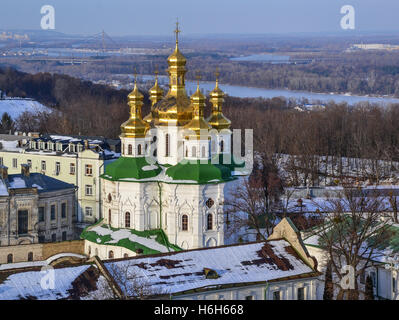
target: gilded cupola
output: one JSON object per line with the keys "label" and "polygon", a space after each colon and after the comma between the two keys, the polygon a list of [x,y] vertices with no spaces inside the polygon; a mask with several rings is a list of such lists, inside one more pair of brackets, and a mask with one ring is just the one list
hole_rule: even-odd
{"label": "gilded cupola", "polygon": [[135,79],[134,88],[132,92],[128,96],[128,104],[130,107],[130,118],[126,122],[121,125],[121,129],[122,133],[121,137],[134,138],[144,138],[150,126],[147,122],[143,121],[141,111],[143,104],[143,96],[138,89],[137,84],[137,77],[135,74]]}
{"label": "gilded cupola", "polygon": [[[205,96],[201,92],[199,86],[199,82],[198,80],[197,88],[196,92],[191,96],[191,104],[193,111],[193,118],[188,124],[184,126],[184,129],[190,130],[189,135],[193,137],[193,133],[198,140],[200,137],[201,131],[207,133],[203,130],[210,130],[212,128],[207,122],[204,118],[204,109],[206,105],[206,100]],[[208,138],[208,135],[205,137]]]}
{"label": "gilded cupola", "polygon": [[190,100],[187,95],[185,87],[186,59],[180,51],[179,48],[179,40],[178,36],[180,32],[179,26],[177,21],[175,30],[176,38],[176,44],[174,52],[168,57],[168,67],[167,71],[169,76],[169,90],[166,96],[162,100],[157,102],[154,106],[154,112],[153,114],[156,125],[173,125],[182,126],[188,123],[192,118],[192,109],[190,106]]}
{"label": "gilded cupola", "polygon": [[158,70],[156,70],[155,73],[155,83],[153,87],[149,90],[149,94],[151,102],[151,110],[150,112],[143,120],[150,124],[151,122],[154,118],[154,105],[160,101],[161,100],[162,100],[164,94],[163,90],[159,87],[158,82]]}
{"label": "gilded cupola", "polygon": [[215,73],[216,77],[216,84],[214,90],[210,94],[210,101],[212,104],[212,111],[210,115],[207,120],[210,125],[215,129],[219,130],[226,129],[230,129],[231,121],[224,116],[222,112],[222,106],[224,102],[224,93],[218,86],[218,81],[219,73],[218,71]]}

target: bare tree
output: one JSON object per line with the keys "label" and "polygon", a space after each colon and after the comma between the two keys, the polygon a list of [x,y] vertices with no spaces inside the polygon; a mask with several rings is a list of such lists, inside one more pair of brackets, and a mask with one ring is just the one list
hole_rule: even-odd
{"label": "bare tree", "polygon": [[232,234],[243,231],[249,234],[251,229],[254,230],[257,240],[266,240],[276,223],[278,218],[274,210],[279,200],[279,196],[282,191],[282,185],[281,180],[276,170],[272,169],[271,164],[263,159],[261,163],[256,162],[252,173],[248,179],[244,179],[242,184],[232,191],[229,198],[226,202],[227,210],[229,218],[229,226],[227,234]]}
{"label": "bare tree", "polygon": [[[368,268],[372,266],[374,261],[383,255],[383,251],[379,249],[388,247],[390,239],[394,233],[390,230],[391,223],[391,219],[387,219],[384,214],[384,201],[375,194],[366,193],[360,189],[345,187],[343,193],[336,197],[328,199],[322,204],[318,204],[323,212],[328,212],[325,222],[322,226],[312,231],[318,238],[319,245],[324,249],[327,261],[330,261],[333,274],[334,284],[338,289],[337,299],[350,299],[357,300],[363,292],[359,287],[358,280],[360,275]],[[348,287],[347,283],[349,268],[353,273],[353,285]]]}

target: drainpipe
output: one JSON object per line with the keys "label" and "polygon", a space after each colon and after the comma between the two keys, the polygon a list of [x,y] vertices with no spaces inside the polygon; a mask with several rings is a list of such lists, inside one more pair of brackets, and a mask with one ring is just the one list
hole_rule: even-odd
{"label": "drainpipe", "polygon": [[8,201],[8,246],[10,246],[10,236],[11,228],[10,224],[11,216],[10,218],[11,214],[11,209],[10,207],[11,203],[10,196],[9,194]]}
{"label": "drainpipe", "polygon": [[162,192],[161,188],[160,183],[161,182],[157,181],[159,192],[159,206],[160,210],[159,208],[160,220],[160,229],[162,229]]}
{"label": "drainpipe", "polygon": [[264,289],[264,300],[267,300],[267,292],[269,285],[268,281],[267,283],[266,281],[266,287]]}

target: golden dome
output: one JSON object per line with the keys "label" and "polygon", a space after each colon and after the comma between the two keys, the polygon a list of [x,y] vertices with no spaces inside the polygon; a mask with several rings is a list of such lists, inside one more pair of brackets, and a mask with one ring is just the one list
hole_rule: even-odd
{"label": "golden dome", "polygon": [[154,105],[162,99],[164,93],[162,89],[159,87],[158,82],[158,71],[156,71],[155,82],[154,86],[149,90],[150,99],[152,103],[151,106],[151,110],[150,112],[143,120],[150,124],[151,122],[154,118]]}
{"label": "golden dome", "polygon": [[[210,94],[210,100],[213,106],[211,115],[207,118],[208,123],[215,129],[219,130],[224,129],[229,129],[231,124],[231,121],[224,116],[222,112],[222,107],[224,100],[224,93],[218,86],[218,79],[217,77],[216,80],[216,85],[214,89]],[[218,73],[217,72],[217,76],[218,78]]]}
{"label": "golden dome", "polygon": [[135,78],[134,90],[128,95],[128,104],[130,107],[130,118],[125,122],[121,126],[121,130],[122,132],[121,137],[136,138],[144,138],[149,128],[149,124],[143,121],[141,114],[141,109],[143,105],[143,96],[140,92],[137,87],[137,82]]}
{"label": "golden dome", "polygon": [[176,46],[174,51],[168,58],[169,90],[166,96],[155,104],[153,115],[156,125],[165,125],[174,124],[180,126],[187,124],[192,118],[192,108],[190,104],[190,100],[188,97],[185,89],[186,59],[179,50],[178,43],[178,35],[180,32],[177,22],[176,25]]}
{"label": "golden dome", "polygon": [[[194,131],[195,135],[198,140],[200,138],[201,130],[210,130],[212,127],[208,124],[204,118],[204,109],[206,105],[206,98],[201,92],[199,88],[199,84],[198,83],[196,92],[191,96],[191,103],[193,110],[193,118],[188,124],[184,126],[184,129],[190,130],[189,135],[192,136]],[[207,140],[209,135],[206,135]]]}

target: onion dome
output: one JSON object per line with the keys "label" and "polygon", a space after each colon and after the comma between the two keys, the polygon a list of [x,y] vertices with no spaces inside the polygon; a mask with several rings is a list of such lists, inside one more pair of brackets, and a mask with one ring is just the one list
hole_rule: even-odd
{"label": "onion dome", "polygon": [[[183,127],[187,130],[191,130],[190,135],[194,132],[197,139],[201,138],[200,137],[201,130],[209,130],[212,128],[207,122],[204,118],[204,109],[206,105],[206,98],[201,92],[199,88],[199,82],[198,82],[196,91],[191,97],[191,105],[193,109],[193,117],[191,121]],[[206,137],[208,138],[208,134]]]}
{"label": "onion dome", "polygon": [[150,112],[143,120],[150,124],[153,119],[154,119],[154,114],[153,116],[154,110],[154,105],[161,100],[162,100],[164,92],[163,91],[159,86],[158,83],[158,71],[156,71],[155,74],[156,74],[155,79],[155,83],[153,87],[149,90],[150,99],[152,103],[151,106],[151,110]]}
{"label": "onion dome", "polygon": [[219,74],[216,72],[216,85],[214,89],[210,94],[210,100],[213,106],[211,114],[207,120],[210,125],[215,129],[219,130],[224,129],[230,129],[231,121],[224,116],[222,112],[222,107],[224,100],[224,93],[218,86],[218,78]]}
{"label": "onion dome", "polygon": [[128,104],[130,107],[130,118],[126,122],[121,125],[121,129],[122,133],[121,137],[136,138],[144,138],[150,126],[147,122],[143,121],[141,113],[141,109],[143,105],[143,100],[144,96],[140,92],[137,87],[137,82],[135,78],[134,90],[128,95]]}
{"label": "onion dome", "polygon": [[176,46],[174,51],[168,58],[168,67],[167,71],[169,76],[169,91],[165,97],[154,105],[154,109],[153,116],[155,125],[169,125],[171,124],[179,126],[185,126],[192,118],[192,109],[190,105],[190,100],[187,95],[185,87],[186,59],[179,50],[178,41],[178,35],[180,32],[177,22],[176,25]]}

